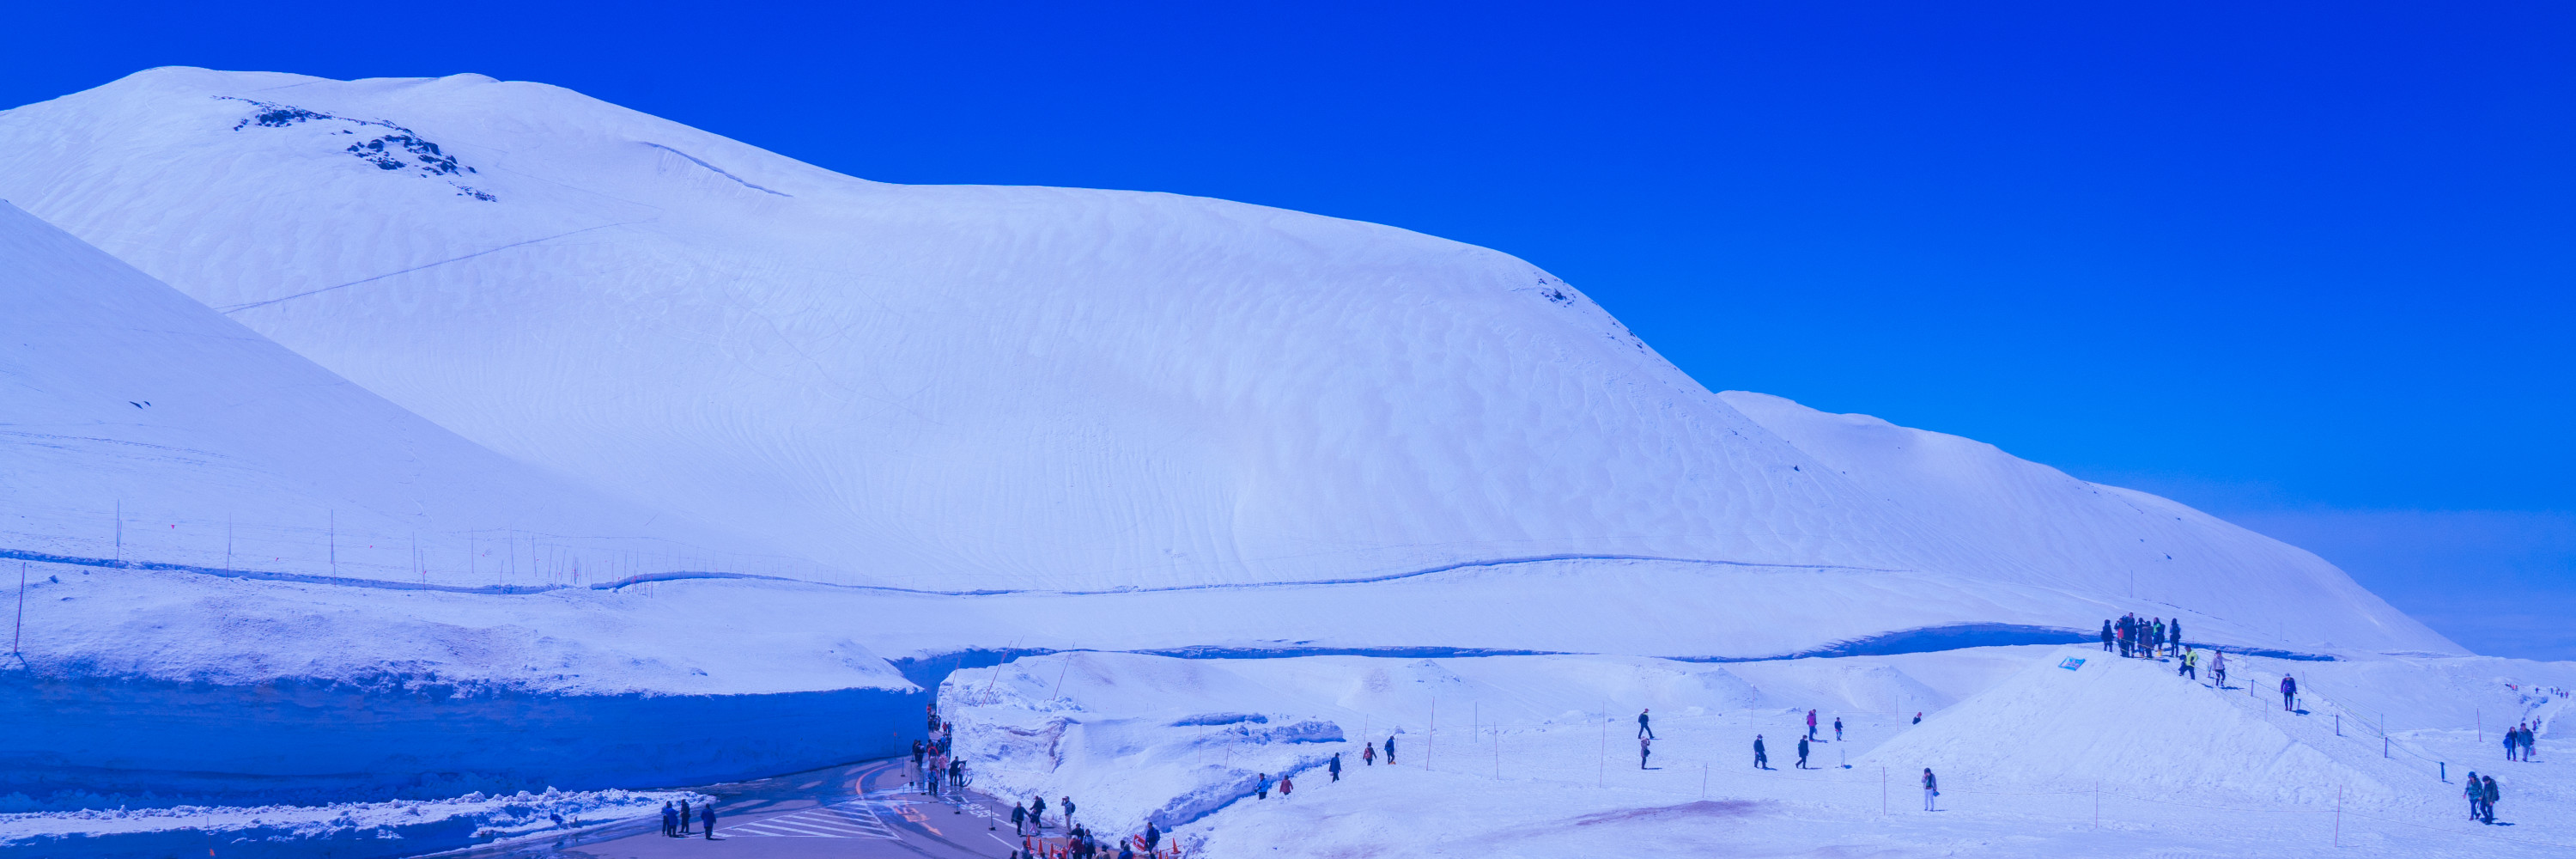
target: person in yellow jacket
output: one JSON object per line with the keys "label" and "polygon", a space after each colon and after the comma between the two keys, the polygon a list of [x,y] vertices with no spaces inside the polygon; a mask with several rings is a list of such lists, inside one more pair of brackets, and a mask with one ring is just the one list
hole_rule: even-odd
{"label": "person in yellow jacket", "polygon": [[2196,650],[2186,646],[2179,661],[2178,674],[2197,681],[2196,667],[2199,661],[2199,655]]}

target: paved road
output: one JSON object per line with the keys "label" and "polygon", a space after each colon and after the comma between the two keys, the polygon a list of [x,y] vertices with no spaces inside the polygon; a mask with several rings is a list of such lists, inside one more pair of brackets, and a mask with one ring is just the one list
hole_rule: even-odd
{"label": "paved road", "polygon": [[759,859],[956,859],[1005,857],[1019,842],[997,824],[1008,821],[1008,806],[974,794],[964,801],[923,796],[908,789],[908,760],[892,759],[739,783],[694,788],[720,798],[717,837],[668,838],[660,835],[658,818],[584,830],[549,840],[502,845],[446,855],[441,859],[714,859],[718,857],[755,857]]}

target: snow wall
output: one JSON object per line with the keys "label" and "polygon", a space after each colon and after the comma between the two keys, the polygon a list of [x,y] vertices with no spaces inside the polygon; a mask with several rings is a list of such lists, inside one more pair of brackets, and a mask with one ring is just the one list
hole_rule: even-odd
{"label": "snow wall", "polygon": [[247,686],[136,679],[59,680],[0,672],[0,723],[15,727],[0,734],[0,795],[23,794],[39,804],[78,807],[164,805],[182,801],[233,804],[328,802],[350,797],[429,798],[464,794],[704,784],[767,776],[894,754],[905,744],[894,728],[921,710],[922,693],[859,689],[756,695],[562,695],[478,692],[469,688],[386,677],[373,684],[287,679]]}

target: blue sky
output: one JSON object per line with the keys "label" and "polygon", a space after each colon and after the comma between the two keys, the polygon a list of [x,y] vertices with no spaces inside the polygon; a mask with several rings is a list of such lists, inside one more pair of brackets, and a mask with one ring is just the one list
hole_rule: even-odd
{"label": "blue sky", "polygon": [[2486,654],[2576,659],[2576,156],[2576,7],[2545,4],[1816,4],[886,5],[160,4],[56,5],[17,9],[0,40],[0,103],[35,102],[166,63],[355,77],[476,73],[562,85],[865,178],[896,182],[1037,184],[1176,191],[1387,223],[1509,251],[1566,277],[1712,389],[1749,389],[1980,439],[2083,477],[2158,491],[2315,550],[2454,639]]}

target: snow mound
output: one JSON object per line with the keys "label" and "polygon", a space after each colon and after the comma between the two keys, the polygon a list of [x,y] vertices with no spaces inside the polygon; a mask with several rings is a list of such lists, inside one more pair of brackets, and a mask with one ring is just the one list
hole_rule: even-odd
{"label": "snow mound", "polygon": [[[2196,801],[2240,800],[2331,805],[2341,790],[2345,801],[2386,804],[2400,797],[2399,783],[2419,794],[2418,774],[2378,759],[2375,743],[2368,759],[2317,745],[2330,715],[2284,711],[2278,693],[2249,695],[2246,690],[2252,660],[2231,660],[2231,686],[2223,691],[2178,675],[2169,661],[2120,658],[2093,648],[2069,647],[2056,650],[1994,687],[1938,713],[1872,751],[1865,760],[1904,774],[1931,767],[1947,787],[2000,786],[2087,790],[2097,784],[2116,794]],[[2258,674],[2276,682],[2279,674]]]}
{"label": "snow mound", "polygon": [[1685,562],[1719,580],[1745,569],[1844,571],[1864,580],[1838,595],[1865,634],[1907,597],[1875,593],[1867,576],[1909,574],[2025,611],[1937,620],[2088,627],[2115,606],[2160,600],[2212,618],[2208,631],[2350,648],[2456,651],[2316,558],[2155,499],[2082,483],[1967,442],[1863,463],[1804,424],[1789,404],[1716,395],[1678,371],[1571,286],[1509,255],[1383,226],[1192,197],[1070,189],[886,185],[852,178],[553,87],[470,76],[350,81],[169,67],[0,115],[0,194],[393,402],[497,452],[560,472],[643,509],[667,511],[801,559],[751,571],[936,589],[1141,589],[1351,579],[1508,560],[1614,558]]}

